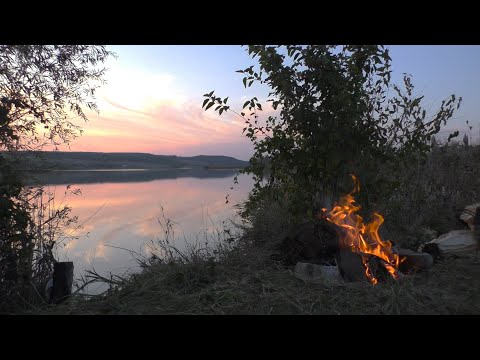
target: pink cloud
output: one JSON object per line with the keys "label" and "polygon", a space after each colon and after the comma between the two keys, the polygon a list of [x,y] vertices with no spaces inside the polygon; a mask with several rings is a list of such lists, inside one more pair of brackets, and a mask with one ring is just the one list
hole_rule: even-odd
{"label": "pink cloud", "polygon": [[233,114],[227,114],[221,117],[212,112],[205,112],[197,102],[189,101],[179,105],[166,100],[156,103],[148,112],[134,110],[112,102],[114,109],[107,112],[89,115],[89,122],[80,124],[84,130],[84,134],[73,142],[69,148],[73,151],[130,152],[147,152],[159,154],[193,155],[202,154],[212,154],[236,156],[245,159],[250,158],[252,146],[242,133],[244,125],[243,120]]}

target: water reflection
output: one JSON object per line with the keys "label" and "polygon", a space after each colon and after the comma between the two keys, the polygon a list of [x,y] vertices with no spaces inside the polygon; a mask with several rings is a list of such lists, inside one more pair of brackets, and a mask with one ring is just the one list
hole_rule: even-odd
{"label": "water reflection", "polygon": [[[189,242],[193,240],[207,228],[212,229],[212,222],[217,226],[221,226],[223,220],[233,217],[235,213],[233,205],[244,200],[253,183],[251,177],[244,175],[238,176],[239,184],[234,186],[234,190],[229,189],[233,184],[233,176],[231,172],[229,177],[206,177],[200,178],[188,177],[166,178],[148,181],[132,182],[79,183],[71,180],[72,188],[81,188],[82,195],[69,197],[65,200],[72,208],[72,215],[79,218],[79,223],[86,221],[82,228],[74,232],[79,238],[67,242],[59,249],[58,256],[61,261],[74,261],[76,277],[83,274],[85,270],[94,268],[98,273],[104,275],[110,272],[119,274],[138,266],[130,253],[117,248],[123,248],[146,254],[145,244],[162,236],[162,228],[157,220],[161,215],[161,206],[165,211],[165,215],[178,224],[176,228],[178,237],[176,245],[183,247],[183,233]],[[54,185],[47,181],[46,190],[63,196],[66,187],[65,183]],[[227,205],[225,199],[227,194],[231,194]],[[97,293],[100,289],[90,289],[89,292]]]}
{"label": "water reflection", "polygon": [[89,170],[60,170],[42,173],[25,173],[24,178],[27,184],[37,183],[50,184],[70,184],[113,183],[136,182],[142,182],[163,179],[174,179],[187,177],[200,178],[231,178],[236,174],[236,170],[209,170],[202,168],[178,168],[176,169],[155,170],[135,169],[111,169]]}

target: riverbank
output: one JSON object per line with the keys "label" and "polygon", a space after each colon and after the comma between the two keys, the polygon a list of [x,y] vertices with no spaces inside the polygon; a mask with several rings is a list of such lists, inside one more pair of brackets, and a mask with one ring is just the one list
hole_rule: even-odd
{"label": "riverbank", "polygon": [[[160,241],[157,255],[143,261],[143,271],[125,278],[95,279],[111,283],[111,290],[103,295],[86,297],[74,295],[69,302],[59,306],[40,306],[29,309],[27,313],[58,314],[480,314],[480,264],[473,260],[473,253],[463,257],[447,257],[435,263],[429,270],[410,275],[400,281],[389,279],[374,286],[368,283],[325,282],[319,283],[306,282],[296,277],[292,266],[284,265],[271,256],[288,227],[289,219],[283,203],[279,201],[267,201],[250,216],[248,224],[239,235],[231,236],[228,229],[218,233],[216,246],[191,248],[183,252],[170,246],[171,242]],[[451,230],[467,227],[458,220],[464,206],[479,200],[477,191],[480,177],[480,167],[478,163],[480,147],[465,148],[457,146],[437,148],[425,159],[413,164],[400,173],[404,186],[390,198],[386,198],[377,206],[386,218],[381,230],[386,239],[393,239],[404,247],[415,251],[419,245]]]}
{"label": "riverbank", "polygon": [[86,300],[74,299],[67,304],[42,310],[42,313],[53,314],[244,314],[454,314],[480,314],[480,295],[477,290],[480,285],[480,266],[471,259],[451,258],[436,264],[430,271],[413,275],[400,282],[391,281],[374,286],[367,283],[328,282],[321,284],[305,282],[295,277],[291,267],[284,267],[270,260],[268,250],[264,248],[239,246],[226,251],[216,260],[210,256],[184,258],[169,262],[154,262],[146,266],[142,272],[124,281],[115,282],[118,287],[105,295]]}

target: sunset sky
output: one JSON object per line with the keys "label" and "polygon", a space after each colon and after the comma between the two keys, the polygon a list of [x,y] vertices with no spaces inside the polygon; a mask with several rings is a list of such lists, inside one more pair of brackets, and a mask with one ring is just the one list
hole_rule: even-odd
{"label": "sunset sky", "polygon": [[[269,89],[254,87],[245,90],[242,83],[242,74],[234,72],[254,64],[245,49],[237,45],[233,46],[140,46],[107,46],[119,56],[108,61],[107,84],[96,93],[100,114],[89,114],[90,121],[82,125],[85,133],[69,146],[72,151],[129,152],[144,152],[185,156],[198,155],[227,155],[246,160],[254,153],[249,141],[242,135],[243,121],[232,114],[219,116],[212,111],[204,112],[201,108],[202,94],[214,90],[219,97],[230,97],[229,104],[238,110],[245,99],[255,96],[264,102]],[[464,133],[467,129],[465,122],[467,119],[473,127],[469,135],[477,143],[480,137],[480,46],[390,46],[394,75],[393,80],[398,81],[404,72],[412,74],[416,90],[424,94],[428,104],[438,107],[441,101],[453,93],[464,98],[462,105],[445,131],[457,129]]]}

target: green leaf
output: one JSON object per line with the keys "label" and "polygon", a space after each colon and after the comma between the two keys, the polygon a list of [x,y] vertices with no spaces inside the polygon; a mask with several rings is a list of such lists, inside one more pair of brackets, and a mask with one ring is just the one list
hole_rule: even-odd
{"label": "green leaf", "polygon": [[210,102],[205,109],[205,112],[207,110],[214,105],[214,102]]}
{"label": "green leaf", "polygon": [[223,101],[223,102],[225,105],[228,99],[228,97],[226,97]]}
{"label": "green leaf", "polygon": [[[250,198],[247,202],[244,213],[256,208],[264,199],[268,191],[281,196],[288,189],[292,206],[287,210],[295,217],[304,217],[311,209],[312,195],[319,191],[329,191],[330,185],[322,185],[318,184],[339,184],[338,188],[348,187],[341,179],[346,170],[355,169],[365,182],[370,173],[379,163],[392,161],[393,167],[396,161],[407,161],[410,154],[423,149],[430,132],[439,131],[441,125],[452,116],[457,98],[441,108],[439,114],[432,118],[431,123],[423,124],[426,114],[418,95],[412,95],[413,86],[409,79],[403,88],[395,88],[392,95],[385,90],[392,87],[390,61],[384,48],[368,45],[354,45],[346,47],[314,46],[280,48],[276,46],[254,45],[247,48],[263,75],[257,74],[252,67],[236,72],[243,74],[242,81],[245,89],[253,85],[254,80],[261,81],[272,88],[267,97],[277,111],[281,106],[284,111],[277,117],[268,116],[264,127],[259,125],[258,116],[263,106],[256,98],[245,102],[239,113],[245,123],[241,134],[252,142],[254,152],[247,172],[253,174],[255,183]],[[267,156],[271,159],[267,162],[274,180],[267,180],[264,185],[260,182],[262,161]],[[221,114],[227,111],[226,98],[219,104],[214,96],[209,100],[220,106]],[[368,190],[381,198],[374,185]],[[385,187],[391,186],[393,180],[386,179]],[[371,116],[371,110],[378,111],[379,117]],[[285,63],[287,52],[289,58],[293,65]],[[332,141],[320,141],[327,135]],[[259,134],[263,130],[269,133],[264,137]],[[403,121],[403,113],[407,119]],[[399,183],[404,180],[400,176]]]}
{"label": "green leaf", "polygon": [[213,95],[214,91],[213,89],[207,96],[210,97]]}
{"label": "green leaf", "polygon": [[224,110],[224,108],[221,108],[219,112],[219,115],[221,115]]}
{"label": "green leaf", "polygon": [[209,100],[208,98],[206,99],[205,99],[202,105],[202,108],[205,107],[206,103],[207,104]]}

